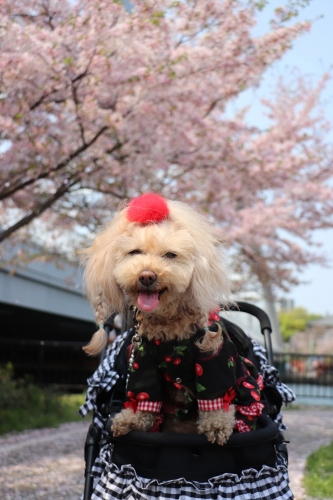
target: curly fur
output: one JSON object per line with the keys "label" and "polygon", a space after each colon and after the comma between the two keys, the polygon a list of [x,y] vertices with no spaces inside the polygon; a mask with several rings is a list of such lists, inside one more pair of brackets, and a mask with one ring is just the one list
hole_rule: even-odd
{"label": "curly fur", "polygon": [[[217,308],[222,303],[226,304],[229,297],[229,286],[220,243],[213,228],[207,220],[187,205],[177,201],[167,201],[169,212],[167,218],[158,223],[140,224],[128,220],[127,215],[128,207],[123,208],[105,228],[98,234],[90,247],[81,251],[85,265],[85,283],[88,297],[95,311],[96,321],[101,326],[110,314],[123,312],[126,306],[138,307],[138,300],[140,289],[140,276],[144,271],[153,272],[156,278],[150,290],[158,292],[159,296],[158,306],[149,312],[138,309],[139,335],[144,335],[149,339],[171,340],[189,338],[198,327],[207,328],[208,312]],[[202,412],[199,420],[198,431],[206,434],[209,439],[223,444],[232,431],[232,410],[228,415],[222,410],[218,412],[210,412],[210,417]],[[154,415],[147,412],[138,412],[134,414],[131,409],[125,409],[114,418],[113,430],[117,435],[126,433],[133,429],[148,430],[154,423]],[[220,347],[222,340],[221,331],[216,333],[208,331],[199,346],[201,350],[214,352]],[[101,351],[107,340],[102,325],[85,349],[88,354],[95,355]]]}
{"label": "curly fur", "polygon": [[224,444],[232,434],[235,421],[235,410],[234,405],[230,405],[228,413],[224,410],[199,411],[199,416],[197,424],[199,434],[205,434],[209,441],[213,443],[216,442],[220,445]]}
{"label": "curly fur", "polygon": [[113,422],[111,428],[113,433],[115,437],[126,434],[133,430],[147,431],[151,429],[155,422],[156,416],[154,413],[138,411],[135,413],[130,409],[124,409],[113,418]]}

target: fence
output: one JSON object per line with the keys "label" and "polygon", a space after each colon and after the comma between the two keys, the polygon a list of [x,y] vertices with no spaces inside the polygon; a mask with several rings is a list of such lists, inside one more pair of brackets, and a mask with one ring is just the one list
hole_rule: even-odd
{"label": "fence", "polygon": [[321,398],[333,398],[333,355],[328,355],[285,353],[280,353],[274,355],[274,364],[280,373],[281,380],[292,388],[296,393],[298,397]]}
{"label": "fence", "polygon": [[[31,376],[34,382],[40,384],[52,384],[63,385],[69,388],[84,388],[88,377],[92,375],[99,363],[99,358],[88,357],[82,350],[83,342],[16,340],[18,339],[0,339],[0,364],[4,364],[10,361],[14,368],[15,376],[20,377],[27,375]],[[277,353],[274,357],[274,364],[280,373],[281,380],[292,388],[297,387],[297,396],[322,397],[333,398],[333,355],[316,355]]]}
{"label": "fence", "polygon": [[66,387],[69,389],[83,389],[86,385],[87,378],[91,376],[97,367],[99,362],[99,358],[92,358],[87,356],[82,350],[82,346],[87,343],[80,342],[23,340],[13,339],[0,339],[0,364],[5,364],[9,362],[13,365],[15,377],[19,378],[27,375],[32,378],[33,382],[39,384],[55,384]]}

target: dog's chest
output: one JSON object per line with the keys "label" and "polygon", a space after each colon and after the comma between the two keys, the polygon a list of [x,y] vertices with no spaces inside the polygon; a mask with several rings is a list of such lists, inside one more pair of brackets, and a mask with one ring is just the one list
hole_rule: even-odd
{"label": "dog's chest", "polygon": [[[149,395],[149,399],[158,399],[164,401],[164,408],[167,409],[169,404],[179,406],[189,406],[196,398],[195,362],[196,358],[196,349],[192,339],[177,341],[162,342],[161,340],[150,341],[143,339],[142,343],[136,346],[135,361],[130,370],[130,388],[139,398],[145,398]],[[147,391],[142,394],[142,389]]]}

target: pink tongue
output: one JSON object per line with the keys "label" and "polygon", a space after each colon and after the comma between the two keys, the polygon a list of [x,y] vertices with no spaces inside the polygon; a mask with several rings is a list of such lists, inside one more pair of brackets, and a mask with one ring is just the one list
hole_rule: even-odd
{"label": "pink tongue", "polygon": [[141,291],[140,293],[139,291],[138,301],[138,305],[141,310],[148,312],[154,310],[157,306],[159,302],[158,293],[159,292],[147,292]]}

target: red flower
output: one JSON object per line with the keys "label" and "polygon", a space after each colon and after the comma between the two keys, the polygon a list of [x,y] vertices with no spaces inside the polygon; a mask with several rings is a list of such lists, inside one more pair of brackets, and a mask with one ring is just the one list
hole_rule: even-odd
{"label": "red flower", "polygon": [[252,390],[251,393],[252,397],[257,401],[261,401],[259,400],[261,399],[259,394],[256,392]]}
{"label": "red flower", "polygon": [[229,388],[225,395],[223,397],[224,402],[229,403],[231,403],[234,399],[236,395],[236,392],[234,388],[232,387],[230,388]]}
{"label": "red flower", "polygon": [[255,386],[245,381],[243,383],[244,387],[248,388],[249,389],[254,389]]}
{"label": "red flower", "polygon": [[195,372],[197,376],[202,376],[203,372],[203,369],[201,365],[197,363],[195,365]]}
{"label": "red flower", "polygon": [[164,359],[165,359],[165,361],[169,363],[170,361],[171,363],[172,359],[170,356],[166,355]]}
{"label": "red flower", "polygon": [[149,395],[145,392],[143,392],[139,393],[136,397],[136,400],[139,401],[143,401],[148,400],[150,399]]}
{"label": "red flower", "polygon": [[124,403],[124,408],[126,409],[131,408],[134,413],[136,413],[137,409],[137,401],[131,398],[130,400]]}
{"label": "red flower", "polygon": [[180,358],[176,358],[173,360],[173,364],[175,365],[179,365],[181,363],[181,359]]}

